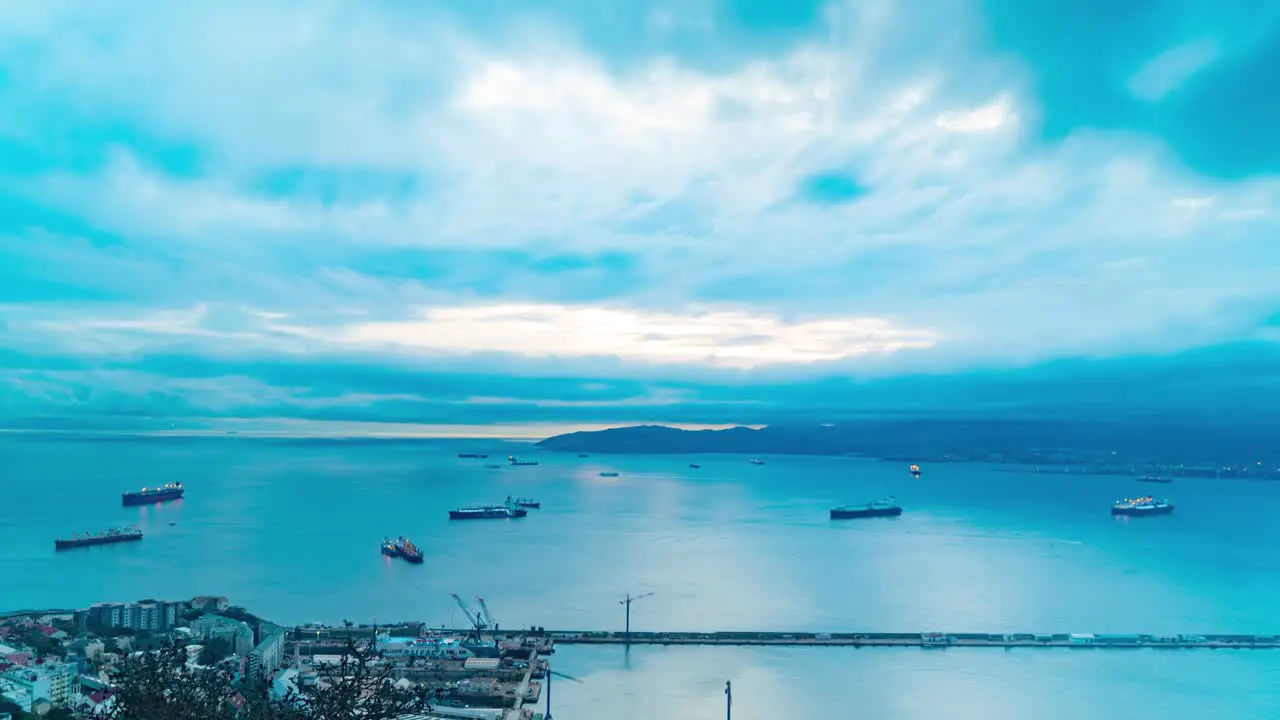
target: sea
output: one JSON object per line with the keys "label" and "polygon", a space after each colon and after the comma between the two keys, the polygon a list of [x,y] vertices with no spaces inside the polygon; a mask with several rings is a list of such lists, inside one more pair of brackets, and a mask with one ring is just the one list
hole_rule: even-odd
{"label": "sea", "polygon": [[[851,457],[766,456],[759,466],[738,455],[556,455],[527,444],[482,440],[367,440],[11,435],[0,436],[0,609],[72,608],[96,602],[220,595],[278,623],[423,621],[460,628],[466,621],[451,596],[483,597],[501,626],[578,630],[622,630],[625,594],[646,595],[631,605],[632,630],[751,630],[831,632],[1280,633],[1280,482],[1179,478],[1170,485],[1143,484],[1124,477],[1040,474],[1012,466],[953,463],[926,465],[915,479],[903,463]],[[559,647],[552,668],[574,678],[553,680],[553,715],[559,720],[720,718],[726,714],[725,682],[732,683],[732,717],[742,720],[789,718],[1118,718],[1280,718],[1280,650],[1172,650],[645,647]],[[502,501],[508,496],[535,497],[543,506],[522,520],[451,523],[446,512],[458,506]],[[54,537],[130,524],[146,532],[141,542],[54,553]],[[1178,510],[1156,518],[1112,518],[1108,508],[1117,499],[1152,493],[1168,496]],[[829,521],[829,507],[893,496],[905,508],[903,517]],[[122,508],[119,493],[173,481],[185,483],[185,500],[151,507]],[[414,566],[379,554],[381,539],[404,535],[423,548],[425,563]],[[509,467],[508,453],[540,464]],[[458,459],[463,452],[488,453],[488,459]]]}

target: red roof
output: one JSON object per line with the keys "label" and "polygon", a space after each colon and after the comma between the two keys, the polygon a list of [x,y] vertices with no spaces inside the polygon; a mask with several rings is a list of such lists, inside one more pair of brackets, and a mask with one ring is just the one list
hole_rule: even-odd
{"label": "red roof", "polygon": [[111,697],[112,693],[108,690],[98,690],[89,695],[89,698],[94,705],[99,705]]}

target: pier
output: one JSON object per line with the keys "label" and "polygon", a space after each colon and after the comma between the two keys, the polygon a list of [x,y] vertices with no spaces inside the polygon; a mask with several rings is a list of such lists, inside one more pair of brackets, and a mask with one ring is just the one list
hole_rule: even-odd
{"label": "pier", "polygon": [[931,648],[964,647],[985,648],[1168,649],[1280,649],[1280,635],[1226,634],[1171,635],[1079,633],[1066,634],[917,632],[905,633],[856,633],[748,632],[736,631],[699,633],[693,632],[608,632],[547,631],[546,635],[554,644],[603,645],[779,646],[802,647],[908,647]]}
{"label": "pier", "polygon": [[[1000,648],[1157,649],[1280,649],[1280,634],[1179,634],[1175,635],[1096,633],[1008,633],[916,632],[884,633],[748,631],[688,632],[681,631],[641,632],[538,630],[523,629],[497,632],[505,644],[518,645],[545,654],[552,653],[555,645],[642,645],[836,647]],[[310,653],[340,652],[348,632],[356,639],[372,637],[372,626],[350,628],[318,627],[295,628],[290,636]],[[395,636],[412,637],[420,634],[465,636],[469,630],[426,626],[421,623],[399,623],[380,627],[379,631]]]}

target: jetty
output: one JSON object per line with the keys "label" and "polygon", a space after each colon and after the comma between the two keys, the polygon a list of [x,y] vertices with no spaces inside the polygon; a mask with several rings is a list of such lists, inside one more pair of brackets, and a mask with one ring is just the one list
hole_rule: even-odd
{"label": "jetty", "polygon": [[1095,633],[981,633],[941,632],[865,633],[751,632],[729,631],[699,633],[693,632],[574,632],[555,631],[546,633],[554,644],[585,645],[798,646],[899,647],[941,648],[952,647],[1127,649],[1139,648],[1182,649],[1280,649],[1280,635],[1228,634],[1179,634],[1175,635]]}
{"label": "jetty", "polygon": [[[1174,634],[1058,633],[885,632],[787,632],[781,631],[651,632],[585,631],[539,629],[505,630],[499,634],[506,640],[537,648],[544,654],[553,652],[554,645],[638,645],[844,647],[994,648],[1161,649],[1280,649],[1280,634]],[[333,651],[347,635],[358,638],[372,636],[374,628],[370,626],[343,628],[314,626],[294,628],[294,639],[316,646],[316,651]],[[387,624],[377,630],[394,636],[411,637],[423,633],[462,635],[473,631],[466,629],[427,628],[422,622]]]}

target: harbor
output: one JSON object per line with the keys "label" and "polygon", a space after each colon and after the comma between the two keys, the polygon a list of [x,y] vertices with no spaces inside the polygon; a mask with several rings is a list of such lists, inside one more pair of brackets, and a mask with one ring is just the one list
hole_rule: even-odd
{"label": "harbor", "polygon": [[[1187,634],[1063,633],[869,632],[790,632],[781,631],[651,632],[537,630],[507,631],[497,635],[505,642],[536,649],[542,654],[553,654],[555,645],[665,645],[830,647],[1007,648],[1134,649],[1139,648],[1174,650],[1207,649],[1280,649],[1280,635],[1262,634]],[[383,627],[362,626],[349,629],[352,637],[369,639],[375,632],[404,637],[425,636],[460,637],[475,630],[437,628],[432,630],[421,623],[404,623]],[[295,628],[294,635],[306,652],[319,653],[332,652],[346,641],[348,629],[316,626]]]}

